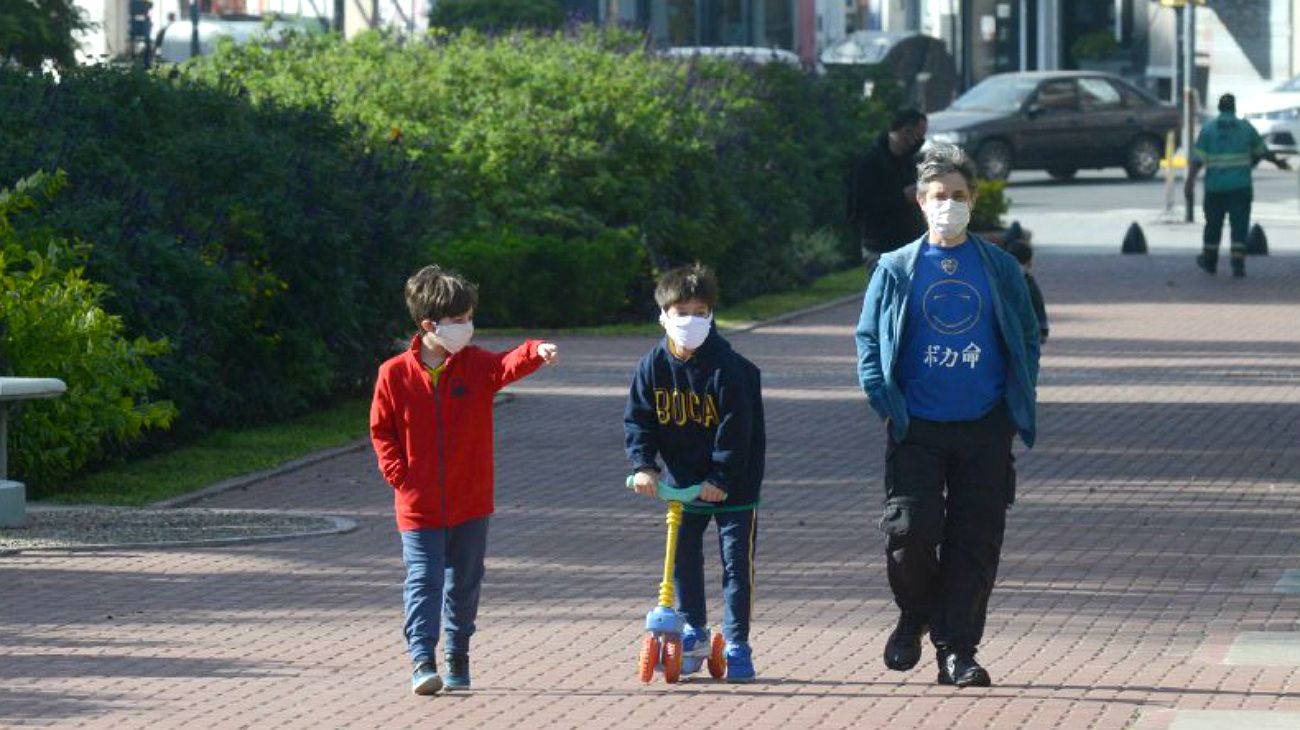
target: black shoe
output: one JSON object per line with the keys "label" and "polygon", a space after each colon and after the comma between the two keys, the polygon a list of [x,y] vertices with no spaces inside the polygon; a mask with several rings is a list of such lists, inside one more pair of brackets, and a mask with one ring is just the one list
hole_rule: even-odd
{"label": "black shoe", "polygon": [[1217,261],[1211,260],[1204,253],[1196,255],[1196,265],[1209,275],[1215,275],[1217,268]]}
{"label": "black shoe", "polygon": [[919,662],[922,652],[921,640],[928,630],[926,620],[904,613],[900,617],[894,630],[889,637],[884,652],[884,661],[887,668],[897,671],[909,671]]}
{"label": "black shoe", "polygon": [[958,687],[991,687],[991,679],[987,671],[976,662],[972,652],[947,651],[938,653],[939,674],[937,682],[941,685],[954,685]]}
{"label": "black shoe", "polygon": [[1240,266],[1234,265],[1232,268],[1232,276],[1236,278],[1240,278],[1245,277],[1245,273],[1244,266]]}

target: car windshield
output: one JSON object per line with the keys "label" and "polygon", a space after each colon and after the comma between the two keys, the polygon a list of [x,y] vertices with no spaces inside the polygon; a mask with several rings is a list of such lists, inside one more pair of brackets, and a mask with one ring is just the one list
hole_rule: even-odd
{"label": "car windshield", "polygon": [[969,90],[952,103],[950,109],[956,111],[1011,112],[1018,110],[1029,95],[1033,92],[1037,85],[1037,80],[1009,76],[989,78]]}
{"label": "car windshield", "polygon": [[1274,91],[1283,92],[1300,92],[1300,76],[1297,76],[1277,87]]}

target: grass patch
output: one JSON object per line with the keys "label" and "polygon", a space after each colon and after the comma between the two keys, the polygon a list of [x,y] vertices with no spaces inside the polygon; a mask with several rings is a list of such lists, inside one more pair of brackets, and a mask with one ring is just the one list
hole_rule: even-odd
{"label": "grass patch", "polygon": [[814,281],[808,288],[763,295],[727,308],[719,308],[716,320],[721,328],[736,328],[852,295],[864,293],[867,281],[864,270],[859,266],[844,271],[824,276]]}
{"label": "grass patch", "polygon": [[[806,288],[764,295],[732,305],[718,308],[717,324],[724,330],[747,326],[753,323],[855,294],[863,293],[867,284],[864,269],[860,266],[821,277]],[[563,336],[657,336],[662,334],[662,328],[654,320],[641,323],[622,323],[606,325],[545,330],[516,328],[480,328],[475,331],[484,336],[544,337]]]}
{"label": "grass patch", "polygon": [[66,489],[43,498],[49,502],[139,506],[187,493],[225,479],[269,468],[321,450],[343,445],[368,434],[369,399],[356,398],[289,421],[256,427],[215,431],[188,445],[169,452],[111,466],[75,479]]}
{"label": "grass patch", "polygon": [[[349,443],[368,434],[368,399],[358,398],[285,422],[249,428],[217,431],[177,450],[115,465],[79,477],[58,493],[41,496],[42,501],[66,504],[94,504],[140,506],[188,493],[225,479],[270,468],[318,451]],[[735,328],[861,292],[865,285],[865,276],[860,266],[823,277],[804,289],[761,296],[717,311],[719,327]],[[482,335],[656,336],[663,331],[656,322],[647,322],[548,331],[544,332],[510,329],[480,329]]]}

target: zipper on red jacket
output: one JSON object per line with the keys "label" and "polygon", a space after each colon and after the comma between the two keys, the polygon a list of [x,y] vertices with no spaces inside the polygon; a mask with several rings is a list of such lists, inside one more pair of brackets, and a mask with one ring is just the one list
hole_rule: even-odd
{"label": "zipper on red jacket", "polygon": [[441,415],[441,409],[439,393],[439,388],[444,378],[448,375],[446,366],[436,382],[438,383],[433,384],[433,392],[435,407],[435,420],[437,427],[437,439],[439,474],[439,484],[443,526],[445,533],[449,526],[449,519],[447,511],[445,480],[445,430]]}

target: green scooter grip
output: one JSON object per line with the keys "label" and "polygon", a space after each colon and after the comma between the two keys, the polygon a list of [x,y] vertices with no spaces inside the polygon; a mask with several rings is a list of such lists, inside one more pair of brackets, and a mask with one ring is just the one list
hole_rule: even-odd
{"label": "green scooter grip", "polygon": [[[694,485],[687,487],[675,487],[661,480],[657,482],[656,493],[657,497],[664,501],[673,501],[686,503],[698,500],[702,485]],[[629,475],[626,480],[626,487],[632,490],[635,475]]]}

